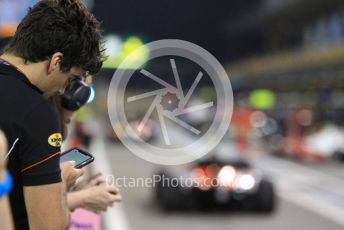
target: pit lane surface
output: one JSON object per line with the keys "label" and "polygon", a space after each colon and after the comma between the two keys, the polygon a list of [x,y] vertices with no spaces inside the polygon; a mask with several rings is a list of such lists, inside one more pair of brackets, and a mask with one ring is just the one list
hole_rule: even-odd
{"label": "pit lane surface", "polygon": [[[276,183],[279,200],[278,208],[274,214],[268,215],[254,213],[230,211],[226,212],[196,212],[164,213],[157,208],[153,200],[153,192],[151,188],[137,187],[121,187],[124,200],[120,206],[121,218],[117,218],[115,213],[110,216],[110,224],[118,226],[118,230],[132,230],[179,229],[212,230],[233,229],[244,230],[253,229],[258,230],[262,229],[285,230],[295,229],[330,230],[339,230],[344,228],[344,224],[338,217],[344,217],[342,206],[344,200],[342,195],[343,187],[343,178],[339,177],[343,165],[325,165],[323,172],[316,167],[311,167],[268,156],[265,156],[255,161],[258,167],[262,168]],[[117,178],[124,176],[128,178],[151,177],[157,166],[135,156],[119,143],[104,142],[104,155],[106,159],[104,164],[108,164],[112,175]],[[124,224],[118,223],[124,221],[128,222]]]}

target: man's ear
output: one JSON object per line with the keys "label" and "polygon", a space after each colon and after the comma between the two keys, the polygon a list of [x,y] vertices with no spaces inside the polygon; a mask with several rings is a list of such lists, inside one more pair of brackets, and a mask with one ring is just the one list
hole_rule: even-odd
{"label": "man's ear", "polygon": [[62,61],[63,55],[61,52],[57,52],[53,54],[50,59],[48,65],[48,74],[50,74],[56,70],[60,70],[60,62]]}

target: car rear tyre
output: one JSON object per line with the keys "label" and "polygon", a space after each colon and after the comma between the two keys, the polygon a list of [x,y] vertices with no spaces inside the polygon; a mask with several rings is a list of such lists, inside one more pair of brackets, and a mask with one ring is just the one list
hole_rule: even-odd
{"label": "car rear tyre", "polygon": [[[179,188],[180,187],[171,187],[165,184],[165,186],[162,181],[159,181],[155,186],[156,191],[156,195],[158,204],[163,210],[168,211],[181,210],[185,208],[185,197],[181,192]],[[160,174],[161,177],[165,177],[166,179],[167,175],[165,174]]]}
{"label": "car rear tyre", "polygon": [[276,200],[274,188],[272,183],[268,181],[264,181],[264,179],[260,184],[260,185],[257,192],[257,198],[256,196],[257,201],[256,205],[257,211],[263,212],[266,213],[270,213],[274,211],[275,210]]}

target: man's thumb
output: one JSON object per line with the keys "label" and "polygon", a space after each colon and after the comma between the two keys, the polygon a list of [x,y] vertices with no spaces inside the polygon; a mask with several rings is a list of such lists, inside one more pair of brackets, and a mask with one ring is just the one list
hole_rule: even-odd
{"label": "man's thumb", "polygon": [[75,161],[69,161],[72,167],[75,167],[76,163]]}

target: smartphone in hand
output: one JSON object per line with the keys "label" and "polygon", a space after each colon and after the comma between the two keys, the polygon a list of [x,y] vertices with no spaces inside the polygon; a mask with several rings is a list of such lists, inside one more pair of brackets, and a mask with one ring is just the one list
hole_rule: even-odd
{"label": "smartphone in hand", "polygon": [[66,151],[60,154],[60,163],[62,163],[68,161],[76,161],[75,168],[79,169],[89,164],[94,161],[94,157],[89,153],[85,151],[78,148],[73,148],[71,149]]}

